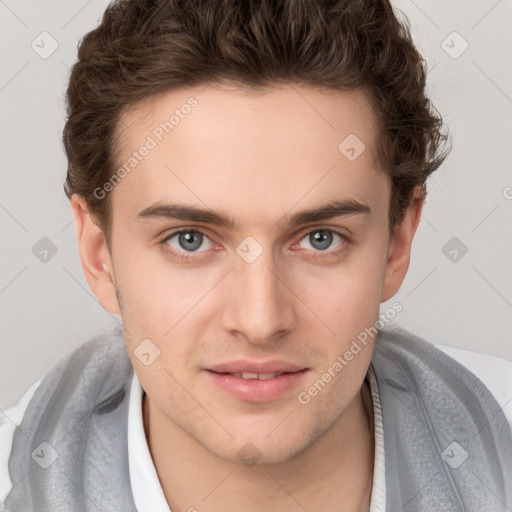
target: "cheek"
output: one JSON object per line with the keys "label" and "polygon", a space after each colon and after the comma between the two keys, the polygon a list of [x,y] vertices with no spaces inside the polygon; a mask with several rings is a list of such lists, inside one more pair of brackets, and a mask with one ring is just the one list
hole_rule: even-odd
{"label": "cheek", "polygon": [[[204,323],[200,321],[208,314],[208,302],[206,295],[218,279],[212,272],[203,269],[181,268],[171,265],[162,257],[139,257],[133,252],[116,267],[116,276],[117,286],[122,298],[122,307],[121,311],[126,340],[134,366],[141,375],[141,383],[146,373],[153,379],[162,379],[161,383],[170,378],[165,370],[181,374],[186,373],[185,364],[194,345],[193,340],[200,339]],[[150,339],[151,343],[146,342],[149,350],[158,353],[158,357],[147,367],[135,356],[144,340]]]}
{"label": "cheek", "polygon": [[133,252],[116,265],[116,276],[123,299],[123,313],[129,321],[140,329],[147,329],[161,336],[192,309],[211,286],[212,277],[205,270],[180,267],[175,264],[170,264],[156,247],[146,251]]}
{"label": "cheek", "polygon": [[329,268],[301,278],[302,282],[299,292],[305,301],[318,316],[335,334],[338,339],[342,338],[346,340],[347,335],[357,335],[358,331],[362,330],[377,321],[380,305],[381,289],[384,272],[383,255],[373,247],[368,249],[355,251],[344,261],[337,266]]}

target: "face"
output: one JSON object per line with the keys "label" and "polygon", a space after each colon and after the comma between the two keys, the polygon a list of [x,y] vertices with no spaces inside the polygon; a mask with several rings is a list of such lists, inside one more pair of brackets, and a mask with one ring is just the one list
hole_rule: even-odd
{"label": "face", "polygon": [[[181,429],[210,452],[226,460],[238,460],[240,450],[250,442],[263,462],[284,461],[303,451],[339,422],[359,392],[374,350],[372,337],[354,351],[353,341],[378,320],[380,301],[387,299],[391,242],[388,228],[389,180],[375,165],[376,119],[363,92],[328,92],[309,87],[285,86],[258,92],[212,85],[166,93],[125,114],[118,158],[121,165],[133,158],[131,170],[109,191],[113,209],[111,254],[106,254],[106,268],[114,284],[96,291],[104,307],[115,313],[119,305],[131,361],[158,421]],[[347,350],[354,355],[347,362]]]}

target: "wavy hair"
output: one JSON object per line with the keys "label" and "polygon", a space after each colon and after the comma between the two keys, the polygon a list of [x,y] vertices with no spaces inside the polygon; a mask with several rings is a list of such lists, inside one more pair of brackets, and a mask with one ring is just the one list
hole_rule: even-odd
{"label": "wavy hair", "polygon": [[67,115],[62,142],[69,162],[64,189],[69,199],[74,194],[82,195],[109,243],[110,235],[111,204],[109,198],[98,199],[93,191],[108,181],[116,169],[117,130],[121,114],[140,101],[168,90],[212,82],[231,81],[249,88],[260,88],[282,83],[304,84],[338,90],[364,90],[378,118],[379,134],[375,152],[380,168],[390,176],[391,194],[389,213],[390,230],[400,222],[407,208],[417,197],[417,189],[425,198],[427,177],[443,163],[449,151],[449,133],[444,131],[442,118],[426,96],[426,64],[413,42],[407,17],[403,13],[401,22],[388,0],[115,0],[107,8],[99,25],[83,37],[79,44],[77,61],[72,68],[66,94]]}

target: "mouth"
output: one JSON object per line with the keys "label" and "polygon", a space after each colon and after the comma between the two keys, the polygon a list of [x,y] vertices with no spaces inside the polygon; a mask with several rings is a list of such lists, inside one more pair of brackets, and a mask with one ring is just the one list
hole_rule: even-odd
{"label": "mouth", "polygon": [[261,373],[239,372],[235,373],[223,372],[215,372],[221,375],[231,375],[234,377],[240,378],[248,380],[266,380],[278,377],[286,373],[291,373],[289,372],[265,373]]}
{"label": "mouth", "polygon": [[284,396],[298,386],[299,382],[303,380],[305,374],[309,372],[309,368],[303,368],[292,371],[256,372],[222,372],[211,370],[205,370],[210,381],[219,389],[231,396],[239,400],[254,402],[265,402],[275,400]]}

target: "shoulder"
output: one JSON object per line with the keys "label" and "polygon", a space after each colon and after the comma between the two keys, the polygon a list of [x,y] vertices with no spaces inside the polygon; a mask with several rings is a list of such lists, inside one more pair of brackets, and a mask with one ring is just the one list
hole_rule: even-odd
{"label": "shoulder", "polygon": [[42,377],[30,386],[23,394],[16,403],[12,404],[11,406],[0,412],[0,507],[2,501],[10,490],[12,485],[9,474],[8,467],[8,462],[11,450],[12,443],[15,430],[21,423],[22,419],[30,401],[42,381]]}
{"label": "shoulder", "polygon": [[431,352],[432,347],[438,355],[433,358],[440,362],[445,358],[447,363],[451,360],[457,363],[480,381],[491,394],[503,411],[512,433],[512,361],[485,353],[454,347],[437,341],[430,341],[416,334],[397,324],[390,324],[383,329],[379,330],[378,339],[375,352],[379,351],[384,354],[384,366],[386,366],[386,359],[393,358],[398,354],[403,355],[414,353],[416,359],[422,359],[424,354]]}
{"label": "shoulder", "polygon": [[87,339],[76,348],[58,361],[47,374],[32,384],[14,404],[4,410],[0,410],[0,511],[3,510],[2,503],[12,488],[12,484],[8,468],[8,462],[11,454],[14,434],[16,430],[22,423],[30,404],[35,401],[34,405],[41,405],[53,392],[63,372],[69,373],[74,382],[80,379],[81,373],[87,366],[92,364],[97,371],[93,371],[92,378],[90,374],[87,382],[95,387],[90,395],[99,399],[111,389],[108,385],[102,386],[109,379],[113,379],[125,370],[130,365],[121,328],[117,326],[113,328],[108,328],[94,336]]}
{"label": "shoulder", "polygon": [[489,389],[502,409],[512,430],[512,362],[503,358],[479,352],[458,348],[443,344],[435,343],[431,343],[437,348],[452,358],[465,367],[480,379],[485,386]]}

